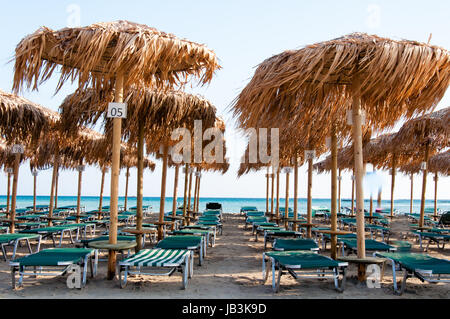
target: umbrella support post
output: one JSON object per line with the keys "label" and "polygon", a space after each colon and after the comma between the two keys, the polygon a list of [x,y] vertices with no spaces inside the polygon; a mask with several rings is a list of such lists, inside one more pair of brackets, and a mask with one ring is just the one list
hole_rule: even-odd
{"label": "umbrella support post", "polygon": [[165,199],[166,191],[167,168],[168,160],[168,145],[165,144],[163,147],[163,163],[162,170],[161,191],[160,204],[159,221],[160,225],[158,225],[158,241],[162,240],[163,238],[163,226],[162,224],[164,220]]}
{"label": "umbrella support post", "polygon": [[[308,172],[307,193],[307,222],[308,224],[312,224],[312,180],[313,166],[313,162],[312,158],[308,158]],[[307,227],[307,238],[312,238],[311,227]]]}
{"label": "umbrella support post", "polygon": [[293,230],[296,231],[297,231],[297,225],[296,220],[297,222],[298,206],[298,160],[296,156],[294,166],[294,206],[293,204],[294,217]]}
{"label": "umbrella support post", "polygon": [[[336,130],[333,124],[331,132],[331,231],[337,231],[337,187],[337,141]],[[337,256],[337,236],[331,236],[331,258],[336,260]]]}
{"label": "umbrella support post", "polygon": [[423,227],[424,225],[424,218],[425,200],[426,186],[428,170],[429,149],[429,147],[428,142],[425,146],[425,152],[424,161],[426,164],[425,168],[423,171],[423,177],[422,190],[421,201],[420,214],[419,227]]}
{"label": "umbrella support post", "polygon": [[188,184],[189,164],[185,164],[185,171],[184,188],[183,207],[183,215],[184,219],[183,221],[183,225],[187,225],[188,223],[186,219],[187,215],[187,202]]}
{"label": "umbrella support post", "polygon": [[285,228],[288,229],[289,208],[289,172],[286,172],[286,186],[285,211],[285,217],[284,215],[285,223]]}
{"label": "umbrella support post", "polygon": [[18,178],[21,155],[21,154],[16,152],[14,162],[13,182],[12,189],[11,210],[10,219],[11,219],[10,228],[10,233],[14,233],[15,231],[15,225],[14,220],[15,222],[16,204],[17,190],[18,182]]}
{"label": "umbrella support post", "polygon": [[[118,190],[119,184],[120,162],[121,135],[122,119],[120,118],[113,118],[113,125],[112,148],[112,155],[110,195],[110,216],[109,239],[109,244],[117,244],[117,235],[118,201]],[[118,74],[116,77],[115,90],[115,103],[123,103],[123,88],[124,78],[122,74]],[[116,268],[116,251],[110,250],[108,258],[108,266],[107,279],[111,280],[115,278]]]}
{"label": "umbrella support post", "polygon": [[[138,159],[137,166],[137,199],[136,224],[136,228],[138,231],[142,230],[143,220],[143,187],[144,153],[143,155],[144,149],[144,125],[140,120],[138,130],[137,155]],[[139,252],[142,248],[142,235],[138,234],[136,237],[136,241],[137,245],[134,251]]]}
{"label": "umbrella support post", "polygon": [[[176,216],[177,202],[178,181],[179,173],[179,165],[176,165],[175,168],[174,187],[173,194],[172,213],[173,218],[174,217]],[[171,229],[173,232],[175,224],[172,224],[172,227]]]}
{"label": "umbrella support post", "polygon": [[[356,213],[357,235],[357,256],[361,259],[365,258],[365,237],[364,214],[363,179],[364,170],[363,165],[362,140],[362,114],[360,96],[360,87],[361,85],[359,75],[355,73],[352,83],[353,100],[352,103],[352,128],[354,148],[354,161],[355,175],[356,197]],[[359,280],[363,281],[363,272],[359,270],[358,275]]]}

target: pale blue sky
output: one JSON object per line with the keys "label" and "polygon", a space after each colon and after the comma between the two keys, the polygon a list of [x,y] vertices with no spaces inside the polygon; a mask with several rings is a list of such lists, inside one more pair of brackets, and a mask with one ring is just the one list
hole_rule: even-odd
{"label": "pale blue sky", "polygon": [[[101,21],[127,20],[148,25],[183,38],[204,44],[215,51],[223,68],[218,72],[209,86],[191,90],[203,95],[215,104],[219,112],[227,121],[228,130],[227,137],[228,154],[233,162],[227,175],[205,174],[202,183],[202,196],[221,197],[265,197],[265,182],[263,173],[250,174],[237,180],[236,173],[246,142],[233,130],[234,124],[229,112],[229,105],[252,76],[256,66],[265,59],[284,50],[298,48],[305,45],[338,37],[353,32],[365,32],[395,39],[406,39],[426,42],[432,32],[432,43],[450,50],[450,1],[352,1],[348,0],[334,1],[195,1],[44,1],[10,2],[2,3],[0,36],[2,43],[0,50],[0,88],[9,92],[12,86],[13,63],[7,64],[13,55],[15,46],[26,35],[33,32],[42,25],[56,30],[66,26],[73,16],[69,10],[73,4],[80,9],[80,24],[85,25]],[[66,95],[72,93],[76,86],[67,85],[54,97],[54,92],[57,80],[56,76],[40,87],[39,92],[25,92],[24,96],[55,111]],[[160,191],[161,165],[159,161],[154,173],[146,172],[144,178],[144,196],[158,196]],[[100,174],[96,168],[87,168],[83,186],[83,195],[99,195]],[[329,174],[316,175],[313,184],[313,197],[329,198]],[[61,172],[60,195],[74,195],[76,191],[76,172]],[[20,172],[19,194],[32,194],[32,179],[28,165],[23,165]],[[399,175],[396,184],[396,198],[409,198],[409,178]],[[45,195],[49,193],[51,174],[50,170],[40,173],[38,180],[38,195]],[[441,178],[438,197],[442,199],[450,199],[450,178]],[[299,197],[306,197],[306,168],[300,170]],[[350,198],[350,174],[344,174],[342,196]],[[130,195],[136,195],[135,170],[131,170]],[[427,189],[427,198],[432,198],[434,188],[430,174]],[[415,180],[415,197],[419,199],[421,179],[418,175]],[[450,106],[450,95],[448,92],[437,109]],[[0,195],[6,192],[6,181],[3,173],[0,177]],[[389,185],[387,174],[383,174],[386,185],[383,198],[388,199]],[[167,191],[171,196],[173,174],[170,170]],[[120,194],[124,192],[124,172],[121,173]],[[109,184],[105,191],[109,195]],[[284,195],[284,184],[280,192]]]}

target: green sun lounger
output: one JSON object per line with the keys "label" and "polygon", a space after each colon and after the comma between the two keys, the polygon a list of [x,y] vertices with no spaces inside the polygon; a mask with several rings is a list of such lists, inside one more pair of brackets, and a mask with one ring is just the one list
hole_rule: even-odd
{"label": "green sun lounger", "polygon": [[[263,253],[263,262],[262,266],[263,272],[263,282],[266,283],[269,273],[269,265],[268,261],[271,261],[272,275],[272,288],[274,292],[279,292],[280,288],[281,275],[288,273],[295,279],[304,278],[316,278],[323,279],[327,277],[329,278],[333,278],[336,291],[343,292],[345,285],[347,262],[340,262],[314,252],[306,251],[271,251]],[[278,270],[278,278],[276,278],[276,270]]]}
{"label": "green sun lounger", "polygon": [[215,221],[211,221],[201,220],[197,222],[196,225],[203,226],[211,226],[215,227],[218,231],[219,235],[222,235],[223,231],[223,227],[222,223]]}
{"label": "green sun lounger", "polygon": [[[126,287],[128,274],[141,275],[166,275],[171,276],[176,271],[182,272],[182,288],[185,289],[188,283],[188,278],[191,278],[193,273],[193,252],[188,250],[164,249],[157,248],[155,249],[143,249],[136,254],[119,262],[119,275],[120,287],[122,288]],[[142,271],[148,269],[153,272],[144,272]]]}
{"label": "green sun lounger", "polygon": [[[394,293],[400,295],[405,291],[407,279],[414,276],[423,282],[427,282],[434,283],[439,282],[450,283],[450,261],[446,259],[441,259],[430,256],[426,254],[404,252],[398,253],[377,252],[376,256],[388,259],[392,265],[393,279],[393,287]],[[400,289],[398,289],[397,282],[397,271],[400,271],[404,269],[404,274]]]}
{"label": "green sun lounger", "polygon": [[[327,245],[330,241],[331,243],[331,236],[330,234],[326,234],[320,233],[320,237],[322,244],[322,249],[324,252],[327,248]],[[337,238],[338,243],[340,240],[347,239],[356,239],[358,235],[354,234],[346,234],[344,235],[338,235]]]}
{"label": "green sun lounger", "polygon": [[206,246],[210,245],[208,246],[214,247],[215,245],[215,237],[216,239],[215,229],[213,228],[199,227],[199,228],[188,226],[186,226],[181,229],[177,230],[175,230],[170,234],[177,235],[183,235],[190,236],[188,235],[202,236],[205,238]]}
{"label": "green sun lounger", "polygon": [[308,239],[298,238],[290,239],[276,238],[274,241],[272,249],[276,251],[286,251],[301,250],[318,251],[319,247],[316,242],[312,239]]}
{"label": "green sun lounger", "polygon": [[167,237],[160,241],[156,244],[155,248],[168,249],[177,249],[190,250],[198,253],[199,257],[199,266],[201,266],[203,261],[204,257],[206,257],[206,241],[203,240],[203,236],[187,235],[176,235]]}
{"label": "green sun lounger", "polygon": [[[438,249],[443,250],[445,247],[446,242],[450,242],[450,234],[446,233],[443,231],[413,231],[413,234],[417,235],[419,239],[420,246],[422,249],[422,244],[424,239],[428,239],[428,242],[425,251],[428,251],[428,249],[431,243],[436,243]],[[442,246],[439,245],[442,244]]]}
{"label": "green sun lounger", "polygon": [[255,206],[243,206],[242,208],[241,206],[240,213],[243,214],[244,214],[249,211],[258,211],[257,207]]}
{"label": "green sun lounger", "polygon": [[[387,244],[383,242],[376,241],[371,239],[366,239],[365,242],[365,250],[368,251],[387,251],[391,252],[396,251],[396,247]],[[353,239],[349,238],[343,239],[342,238],[337,240],[341,243],[342,251],[342,256],[346,256],[346,250],[348,253],[357,252],[357,239]]]}
{"label": "green sun lounger", "polygon": [[249,212],[245,212],[245,216],[246,218],[251,217],[263,217],[265,216],[265,212],[259,211],[247,211]]}
{"label": "green sun lounger", "polygon": [[283,238],[288,237],[297,238],[301,236],[301,232],[288,230],[282,229],[278,229],[280,230],[274,229],[276,230],[265,230],[264,233],[264,249],[268,248],[267,247],[267,243],[273,243],[276,238],[283,237]]}
{"label": "green sun lounger", "polygon": [[3,256],[5,261],[8,261],[7,257],[6,246],[13,246],[13,253],[11,259],[14,259],[17,251],[17,248],[20,242],[26,242],[30,254],[33,254],[31,247],[30,240],[34,240],[37,241],[37,245],[36,252],[39,252],[40,248],[41,240],[41,235],[29,234],[13,233],[15,234],[0,234],[0,244]]}
{"label": "green sun lounger", "polygon": [[[52,248],[50,249],[46,249],[34,254],[31,254],[27,256],[10,262],[12,279],[12,286],[14,290],[18,286],[22,286],[24,276],[59,276],[73,271],[77,272],[76,268],[77,266],[81,267],[80,272],[82,275],[79,289],[86,285],[87,269],[89,263],[90,265],[91,278],[96,275],[98,262],[98,253],[96,249],[74,248]],[[16,272],[19,272],[19,280],[17,286],[15,276]]]}
{"label": "green sun lounger", "polygon": [[[279,230],[283,230],[284,228],[275,224],[276,225],[257,225],[256,227],[254,223],[253,226],[253,233],[255,236],[255,242],[259,241],[258,240],[258,235],[260,234],[264,235],[266,230],[272,231]],[[267,224],[265,223],[260,223],[263,224]]]}
{"label": "green sun lounger", "polygon": [[49,237],[52,239],[54,245],[56,247],[55,236],[60,235],[59,247],[61,247],[65,232],[69,234],[70,241],[73,245],[75,242],[73,235],[73,231],[76,231],[76,240],[79,236],[79,232],[80,228],[85,227],[78,224],[67,224],[65,225],[46,227],[36,228],[21,230],[20,233],[37,234],[42,235],[43,239]]}

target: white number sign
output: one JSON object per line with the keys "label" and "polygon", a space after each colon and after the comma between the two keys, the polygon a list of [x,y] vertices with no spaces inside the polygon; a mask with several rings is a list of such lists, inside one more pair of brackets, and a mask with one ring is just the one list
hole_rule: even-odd
{"label": "white number sign", "polygon": [[127,116],[127,104],[125,103],[109,103],[108,107],[107,118],[126,118]]}
{"label": "white number sign", "polygon": [[316,154],[315,150],[305,150],[304,152],[305,158],[306,160],[313,159],[315,158]]}
{"label": "white number sign", "polygon": [[12,153],[15,154],[22,154],[24,153],[24,149],[23,145],[19,144],[16,144],[12,146]]}

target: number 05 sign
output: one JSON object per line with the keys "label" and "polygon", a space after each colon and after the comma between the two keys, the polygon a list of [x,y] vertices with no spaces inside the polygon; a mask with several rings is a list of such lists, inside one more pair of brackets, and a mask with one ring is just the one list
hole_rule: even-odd
{"label": "number 05 sign", "polygon": [[108,107],[107,118],[126,118],[127,116],[127,104],[125,103],[109,103]]}

